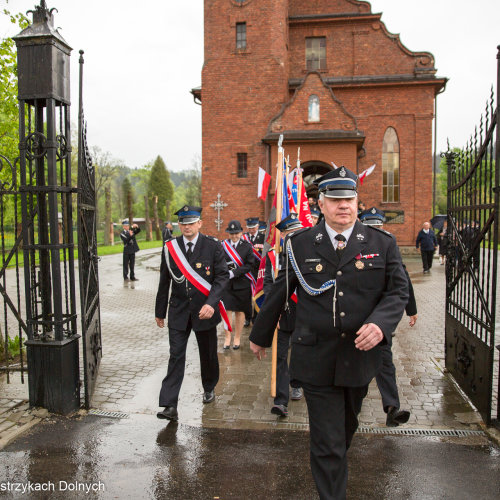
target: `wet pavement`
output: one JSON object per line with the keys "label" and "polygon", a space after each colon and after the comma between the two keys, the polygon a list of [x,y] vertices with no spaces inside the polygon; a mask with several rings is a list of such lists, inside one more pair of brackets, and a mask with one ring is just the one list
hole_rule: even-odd
{"label": "wet pavement", "polygon": [[[308,463],[308,433],[302,431],[221,429],[195,427],[182,424],[165,424],[148,415],[134,415],[120,420],[91,416],[68,419],[54,418],[45,421],[7,447],[0,455],[1,484],[28,484],[53,485],[50,492],[31,493],[28,498],[100,498],[177,500],[194,499],[288,499],[305,500],[317,498]],[[484,437],[452,439],[363,435],[357,434],[349,453],[349,475],[348,497],[354,499],[496,499],[500,490],[499,453]],[[21,498],[20,493],[0,493],[1,498]],[[67,491],[77,487],[82,488],[79,493]]]}
{"label": "wet pavement", "polygon": [[[249,328],[244,330],[241,350],[223,351],[223,334],[219,339],[220,381],[216,389],[216,401],[209,405],[202,405],[198,353],[194,335],[189,339],[185,379],[179,401],[179,426],[156,420],[158,391],[168,363],[168,330],[157,328],[154,321],[154,300],[158,282],[159,250],[140,251],[137,260],[138,282],[123,282],[121,275],[121,255],[105,256],[100,263],[100,277],[103,356],[93,402],[93,411],[104,416],[106,411],[119,418],[88,415],[83,411],[68,419],[34,413],[26,407],[27,385],[20,385],[18,373],[11,375],[12,383],[6,386],[4,375],[0,377],[0,448],[11,441],[0,453],[0,497],[17,498],[16,494],[1,492],[4,481],[56,483],[51,498],[83,498],[86,494],[58,490],[57,481],[78,481],[98,487],[100,480],[106,491],[89,492],[97,498],[156,498],[160,499],[237,498],[317,498],[309,471],[307,413],[304,401],[290,402],[288,419],[279,419],[270,413],[270,359],[258,363],[248,349]],[[410,329],[405,315],[397,330],[393,348],[402,408],[411,410],[410,422],[396,430],[420,435],[375,434],[386,431],[385,417],[376,385],[372,384],[360,416],[361,433],[357,434],[349,454],[351,473],[348,492],[350,498],[486,498],[498,498],[500,472],[497,447],[482,433],[482,419],[461,395],[444,371],[444,266],[435,265],[430,275],[422,275],[420,259],[405,259],[414,285],[419,312],[417,325]],[[439,436],[440,431],[449,431],[453,437]],[[42,493],[32,498],[50,498]]]}

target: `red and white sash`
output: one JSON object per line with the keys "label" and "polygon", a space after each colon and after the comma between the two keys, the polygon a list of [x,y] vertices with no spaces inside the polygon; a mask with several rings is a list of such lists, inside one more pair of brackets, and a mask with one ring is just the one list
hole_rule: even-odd
{"label": "red and white sash", "polygon": [[[230,240],[224,240],[222,243],[224,249],[226,253],[230,258],[235,265],[239,267],[242,267],[244,263],[239,254],[229,241]],[[252,295],[255,295],[256,281],[252,274],[249,272],[244,275],[250,280],[251,285]]]}
{"label": "red and white sash", "polygon": [[252,249],[255,257],[258,259],[259,263],[262,261],[262,256],[259,252],[254,246],[250,239],[246,233],[244,233],[241,238],[248,242],[252,245]]}
{"label": "red and white sash", "polygon": [[[165,245],[167,248],[169,253],[173,258],[178,268],[189,282],[194,286],[204,295],[208,297],[212,285],[196,272],[189,263],[181,250],[176,239],[166,241]],[[219,310],[226,330],[231,332],[232,330],[228,316],[222,300],[219,303]]]}
{"label": "red and white sash", "polygon": [[[268,252],[267,254],[269,257],[272,266],[273,276],[276,276],[276,261],[275,252],[273,248],[271,248]],[[295,290],[291,296],[291,300],[296,304],[297,304],[298,298],[296,292]]]}

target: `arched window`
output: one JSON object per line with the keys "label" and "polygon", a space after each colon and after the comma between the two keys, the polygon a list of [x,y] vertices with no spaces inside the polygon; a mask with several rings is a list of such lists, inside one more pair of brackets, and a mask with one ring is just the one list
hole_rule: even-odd
{"label": "arched window", "polygon": [[383,184],[383,197],[382,202],[400,202],[399,147],[399,143],[396,131],[393,127],[388,127],[385,133],[383,141],[382,160]]}
{"label": "arched window", "polygon": [[319,122],[320,120],[320,104],[318,96],[314,95],[309,96],[308,107],[308,121],[311,122]]}

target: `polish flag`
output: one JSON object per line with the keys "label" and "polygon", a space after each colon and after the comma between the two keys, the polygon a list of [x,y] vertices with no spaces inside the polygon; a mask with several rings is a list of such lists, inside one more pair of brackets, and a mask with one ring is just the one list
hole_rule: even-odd
{"label": "polish flag", "polygon": [[258,197],[264,201],[266,200],[271,179],[271,176],[263,169],[259,166],[258,183]]}
{"label": "polish flag", "polygon": [[364,179],[372,173],[376,166],[376,164],[373,164],[372,166],[360,173],[358,177],[361,186],[363,183]]}

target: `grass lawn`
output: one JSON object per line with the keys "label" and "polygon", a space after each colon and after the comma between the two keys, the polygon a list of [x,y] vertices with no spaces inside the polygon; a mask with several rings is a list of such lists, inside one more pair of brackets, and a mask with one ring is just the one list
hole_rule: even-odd
{"label": "grass lawn", "polygon": [[[123,251],[123,245],[120,240],[114,245],[105,246],[103,245],[97,247],[99,257],[100,256],[122,253]],[[161,248],[163,243],[162,240],[157,240],[153,241],[138,241],[141,250],[156,248]],[[19,267],[23,267],[24,257],[23,250],[18,250],[18,257]],[[78,258],[78,246],[75,242],[74,255],[75,262]],[[13,256],[9,263],[8,268],[15,266],[15,256]],[[37,252],[35,259],[36,264],[38,265],[39,259],[39,253]],[[63,260],[63,250],[60,250],[60,256],[62,262]],[[0,260],[0,269],[4,262]],[[9,252],[6,252],[5,259],[7,258]],[[68,260],[68,251],[66,251],[66,257]]]}

